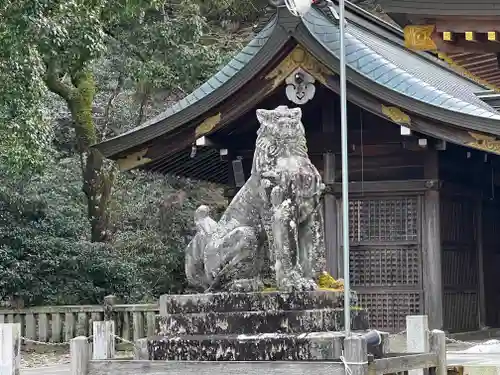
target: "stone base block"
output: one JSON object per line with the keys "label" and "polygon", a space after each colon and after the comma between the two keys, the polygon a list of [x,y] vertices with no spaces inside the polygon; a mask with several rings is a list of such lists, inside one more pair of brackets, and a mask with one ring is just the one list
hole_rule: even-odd
{"label": "stone base block", "polygon": [[160,299],[160,315],[165,316],[171,314],[187,314],[191,313],[224,312],[273,311],[279,310],[292,311],[297,310],[330,309],[343,308],[343,293],[339,292],[323,290],[299,292],[288,293],[284,292],[229,293],[217,293],[182,295],[163,295]]}
{"label": "stone base block", "polygon": [[[344,309],[335,309],[293,310],[245,311],[173,314],[163,317],[159,317],[158,327],[160,336],[179,335],[215,335],[245,334],[249,335],[263,333],[281,333],[285,334],[319,332],[340,331],[344,329]],[[366,330],[368,326],[367,314],[363,311],[355,310],[351,312],[352,330]]]}
{"label": "stone base block", "polygon": [[[293,360],[325,360],[338,359],[341,354],[343,339],[344,319],[343,294],[339,292],[321,291],[287,293],[281,292],[255,293],[224,293],[168,296],[162,296],[160,303],[160,316],[158,320],[159,336],[149,340],[148,345],[150,360],[230,361]],[[351,309],[352,329],[358,331],[366,330],[369,326],[366,312],[359,309]]]}
{"label": "stone base block", "polygon": [[336,332],[318,332],[320,333],[297,334],[283,334],[235,335],[180,336],[167,338],[161,337],[150,339],[148,343],[148,348],[150,360],[204,361],[296,361],[327,360],[338,359],[341,355],[344,334]]}

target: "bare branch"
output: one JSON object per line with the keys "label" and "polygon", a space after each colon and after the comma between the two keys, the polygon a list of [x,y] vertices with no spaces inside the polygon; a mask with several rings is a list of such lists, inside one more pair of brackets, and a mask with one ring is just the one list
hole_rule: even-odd
{"label": "bare branch", "polygon": [[110,120],[110,116],[113,106],[115,100],[120,93],[124,85],[125,80],[124,73],[120,72],[117,82],[117,84],[110,97],[108,100],[105,110],[104,117],[104,126],[101,133],[101,139],[105,139],[104,138],[108,129],[109,124]]}

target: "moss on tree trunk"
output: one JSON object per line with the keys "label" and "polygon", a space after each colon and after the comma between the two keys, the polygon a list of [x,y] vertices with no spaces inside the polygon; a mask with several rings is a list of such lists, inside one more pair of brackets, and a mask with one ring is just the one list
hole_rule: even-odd
{"label": "moss on tree trunk", "polygon": [[72,76],[71,85],[63,81],[49,69],[46,82],[49,89],[63,98],[66,102],[71,113],[75,132],[78,151],[81,157],[82,165],[83,190],[87,199],[87,212],[91,227],[91,241],[96,242],[102,242],[108,240],[109,214],[109,206],[114,176],[114,170],[111,165],[107,165],[105,160],[98,150],[89,147],[97,142],[97,132],[92,115],[92,105],[95,94],[95,82],[91,72],[85,70]]}

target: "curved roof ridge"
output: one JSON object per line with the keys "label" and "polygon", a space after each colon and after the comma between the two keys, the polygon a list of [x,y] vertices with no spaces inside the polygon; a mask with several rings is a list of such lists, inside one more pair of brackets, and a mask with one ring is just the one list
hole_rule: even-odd
{"label": "curved roof ridge", "polygon": [[[473,92],[461,96],[450,87],[443,87],[448,83],[440,81],[440,77],[434,77],[432,84],[420,77],[424,75],[430,76],[428,72],[423,71],[417,76],[411,73],[423,68],[416,66],[412,69],[408,66],[408,61],[399,61],[399,64],[395,63],[396,56],[389,56],[395,51],[391,51],[387,44],[388,40],[381,40],[375,36],[370,38],[369,33],[349,22],[346,32],[346,62],[349,67],[373,81],[401,94],[431,105],[460,113],[481,117],[500,120],[500,113],[499,113],[476,97],[472,99]],[[306,27],[316,38],[321,45],[339,59],[340,53],[340,33],[339,28],[316,9],[311,9],[303,19]],[[427,60],[418,56],[413,56],[404,50],[405,54],[402,58],[407,59],[411,56],[417,59]],[[469,83],[458,76],[453,75],[462,80],[464,84]],[[439,67],[442,73],[448,71]]]}

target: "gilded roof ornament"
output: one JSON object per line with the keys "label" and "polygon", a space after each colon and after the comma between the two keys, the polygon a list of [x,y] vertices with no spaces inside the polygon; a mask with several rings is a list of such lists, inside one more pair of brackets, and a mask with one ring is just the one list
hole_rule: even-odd
{"label": "gilded roof ornament", "polygon": [[146,164],[153,160],[145,156],[148,151],[148,147],[139,151],[129,154],[122,158],[119,158],[116,160],[120,171],[127,171]]}
{"label": "gilded roof ornament", "polygon": [[198,138],[210,132],[220,123],[221,117],[221,113],[217,113],[216,115],[206,118],[202,123],[198,125],[195,131],[195,135],[197,139]]}
{"label": "gilded roof ornament", "polygon": [[494,137],[472,132],[469,132],[469,135],[475,140],[466,143],[467,146],[491,153],[500,154],[500,141]]}
{"label": "gilded roof ornament", "polygon": [[382,105],[382,113],[395,123],[402,125],[411,125],[411,118],[405,113],[400,109],[396,107]]}
{"label": "gilded roof ornament", "polygon": [[415,50],[426,51],[434,51],[438,49],[435,43],[432,38],[432,36],[435,30],[435,25],[409,25],[404,27],[404,34],[405,44],[406,48]]}
{"label": "gilded roof ornament", "polygon": [[331,71],[315,59],[310,53],[300,46],[296,46],[281,62],[281,63],[266,76],[266,79],[273,80],[273,89],[277,87],[281,84],[295,71],[300,68],[305,71],[321,83],[326,84],[326,80],[328,76],[333,74]]}

